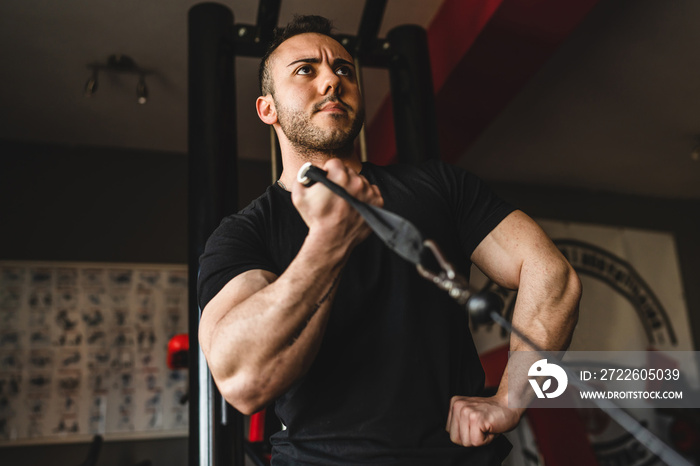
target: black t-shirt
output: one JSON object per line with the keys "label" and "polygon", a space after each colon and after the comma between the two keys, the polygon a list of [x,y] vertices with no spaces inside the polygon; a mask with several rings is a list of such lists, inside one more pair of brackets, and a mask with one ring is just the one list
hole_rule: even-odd
{"label": "black t-shirt", "polygon": [[[445,429],[450,400],[453,395],[476,396],[483,388],[484,374],[469,331],[466,313],[444,292],[418,274],[414,266],[391,251],[373,234],[354,249],[341,275],[321,348],[308,373],[276,401],[276,413],[287,428],[273,437],[273,465],[300,464],[380,464],[387,465],[498,464],[510,448],[502,437],[486,448],[465,448],[452,444]],[[493,195],[477,177],[449,165],[431,160],[418,168],[400,165],[385,167],[363,164],[362,175],[379,187],[385,202],[384,208],[413,222],[427,239],[433,239],[461,274],[468,278],[471,254],[479,242],[514,209]],[[202,256],[198,288],[201,309],[233,277],[248,270],[263,269],[281,275],[298,252],[309,230],[291,202],[291,194],[275,185],[239,213],[225,218],[209,240]]]}

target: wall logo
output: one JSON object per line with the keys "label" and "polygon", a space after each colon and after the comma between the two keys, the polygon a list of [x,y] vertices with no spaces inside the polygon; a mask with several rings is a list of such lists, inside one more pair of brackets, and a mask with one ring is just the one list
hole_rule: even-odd
{"label": "wall logo", "polygon": [[[535,377],[528,379],[535,393],[538,398],[555,398],[561,395],[567,387],[568,383],[568,378],[564,370],[558,365],[551,363],[547,363],[547,359],[542,359],[535,362],[530,368],[528,372],[528,377]],[[555,379],[557,383],[556,388],[552,393],[548,392],[552,384],[552,379]],[[543,383],[542,387],[540,387],[536,378],[546,377]]]}

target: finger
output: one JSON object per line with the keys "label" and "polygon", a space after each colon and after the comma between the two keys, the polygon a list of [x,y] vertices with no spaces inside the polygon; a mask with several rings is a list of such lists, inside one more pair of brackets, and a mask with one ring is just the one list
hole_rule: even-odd
{"label": "finger", "polygon": [[380,207],[384,207],[384,199],[380,190],[378,186],[370,183],[369,188],[369,192],[367,202],[375,206]]}
{"label": "finger", "polygon": [[453,409],[455,398],[456,397],[452,397],[450,402],[450,406],[448,410],[448,416],[445,428],[446,431],[449,432],[451,427],[451,422],[453,415]]}
{"label": "finger", "polygon": [[471,437],[474,427],[471,423],[472,414],[473,414],[470,407],[465,406],[460,413],[460,437],[461,445],[468,447],[473,446],[471,441]]}
{"label": "finger", "polygon": [[367,201],[368,200],[369,200],[375,196],[375,189],[374,189],[372,184],[363,176],[362,175],[358,175],[358,177],[361,181],[361,187],[363,194]]}
{"label": "finger", "polygon": [[489,443],[493,437],[491,425],[487,421],[484,414],[478,413],[479,414],[474,416],[474,421],[472,424],[470,433],[471,433],[470,441],[473,446],[480,446]]}
{"label": "finger", "polygon": [[322,168],[327,171],[337,169],[345,169],[345,166],[340,159],[336,158],[330,158],[323,164]]}
{"label": "finger", "polygon": [[486,433],[479,431],[476,436],[476,438],[471,438],[472,446],[483,446],[488,444],[492,441],[495,436],[494,434]]}
{"label": "finger", "polygon": [[452,424],[454,420],[455,416],[455,405],[461,397],[457,396],[453,396],[450,401],[450,407],[448,413],[448,419],[447,424],[445,429],[449,431],[452,427]]}
{"label": "finger", "polygon": [[346,186],[347,183],[350,176],[348,169],[338,158],[333,158],[326,161],[322,168],[327,172],[327,178],[336,183],[342,186]]}
{"label": "finger", "polygon": [[462,434],[463,426],[460,420],[460,404],[456,400],[452,410],[452,415],[450,427],[450,437],[452,442],[461,446],[462,442]]}
{"label": "finger", "polygon": [[453,416],[449,430],[450,440],[456,444],[461,445],[460,425],[457,415]]}
{"label": "finger", "polygon": [[358,199],[363,201],[367,201],[370,191],[369,187],[369,183],[363,176],[357,175],[351,168],[348,172],[348,183],[346,189],[349,193]]}
{"label": "finger", "polygon": [[476,412],[471,416],[470,423],[469,442],[471,446],[478,446],[483,444],[484,440],[483,423],[481,417]]}
{"label": "finger", "polygon": [[371,191],[371,186],[372,186],[367,179],[367,178],[362,175],[358,174],[357,173],[353,171],[353,174],[360,180],[363,191]]}

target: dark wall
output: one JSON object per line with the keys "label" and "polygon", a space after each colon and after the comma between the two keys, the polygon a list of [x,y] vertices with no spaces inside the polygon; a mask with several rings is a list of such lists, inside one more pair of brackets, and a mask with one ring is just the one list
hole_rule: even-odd
{"label": "dark wall", "polygon": [[0,243],[0,259],[34,260],[179,263],[186,263],[187,200],[186,157],[182,154],[133,151],[99,148],[30,145],[4,142],[0,146],[0,216],[3,220],[2,239]]}
{"label": "dark wall", "polygon": [[[183,263],[187,262],[187,154],[103,148],[38,145],[0,141],[0,239],[0,259],[24,260]],[[269,164],[239,160],[239,199],[246,204],[265,189],[270,182]]]}

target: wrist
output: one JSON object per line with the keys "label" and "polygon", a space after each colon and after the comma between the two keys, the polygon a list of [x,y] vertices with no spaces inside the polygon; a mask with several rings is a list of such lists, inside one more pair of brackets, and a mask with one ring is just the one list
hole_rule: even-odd
{"label": "wrist", "polygon": [[307,236],[302,247],[318,258],[323,262],[330,264],[343,263],[347,258],[352,248],[351,244],[347,241],[343,241],[335,231],[328,231],[318,228],[310,228]]}
{"label": "wrist", "polygon": [[523,400],[513,400],[510,396],[507,389],[505,390],[499,389],[497,393],[492,398],[498,405],[515,413],[516,413],[520,419],[526,410],[527,409],[522,406],[526,406],[527,402],[523,405]]}

